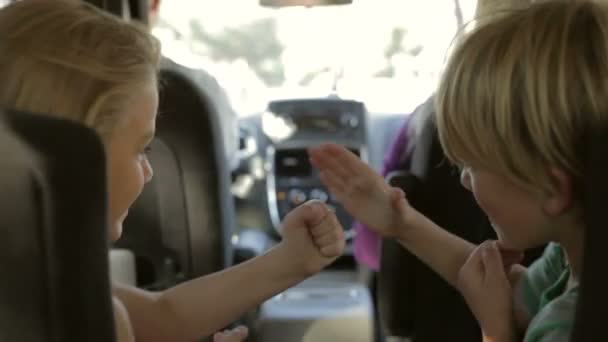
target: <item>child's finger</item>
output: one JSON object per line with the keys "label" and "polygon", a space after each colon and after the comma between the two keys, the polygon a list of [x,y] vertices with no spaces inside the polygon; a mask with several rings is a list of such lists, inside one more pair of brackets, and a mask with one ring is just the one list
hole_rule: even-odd
{"label": "child's finger", "polygon": [[325,235],[331,232],[334,228],[330,223],[329,225],[328,217],[326,217],[326,219],[319,223],[319,224],[312,227],[310,229],[311,234],[315,239]]}
{"label": "child's finger", "polygon": [[321,232],[323,233],[317,234],[313,233],[313,239],[318,246],[321,247],[336,241],[344,239],[343,229],[337,218],[335,214],[332,213],[325,218],[325,219],[318,227],[312,228],[317,230],[317,233]]}
{"label": "child's finger", "polygon": [[320,250],[322,255],[326,258],[334,258],[338,257],[343,254],[344,248],[344,243],[337,243],[324,247]]}
{"label": "child's finger", "polygon": [[326,148],[322,146],[322,147],[310,149],[309,151],[310,159],[311,163],[322,171],[335,175],[336,177],[344,179],[350,177],[350,172],[338,161],[336,157],[328,152]]}
{"label": "child's finger", "polygon": [[320,224],[326,217],[330,212],[330,211],[325,204],[317,200],[311,200],[307,202],[291,211],[284,219],[283,225],[300,225],[298,226],[304,225],[307,227],[313,227]]}
{"label": "child's finger", "polygon": [[336,216],[332,214],[325,219],[321,225],[325,229],[324,233],[316,237],[313,237],[313,242],[320,252],[323,257],[332,258],[342,254],[344,249],[345,243],[344,231]]}
{"label": "child's finger", "polygon": [[393,202],[394,203],[406,198],[406,194],[405,193],[401,188],[395,187],[391,187],[390,198],[392,203]]}
{"label": "child's finger", "polygon": [[405,213],[403,212],[406,208],[407,201],[405,192],[401,189],[396,187],[391,187],[389,197],[390,195],[390,201],[392,206],[398,213],[403,214]]}
{"label": "child's finger", "polygon": [[481,252],[483,248],[483,243],[473,250],[464,264],[458,273],[457,284],[458,289],[465,292],[465,293],[477,287],[476,283],[478,283],[483,276],[484,269],[483,265]]}
{"label": "child's finger", "polygon": [[505,282],[507,280],[506,275],[504,269],[504,265],[499,251],[494,243],[489,243],[491,244],[486,245],[482,252],[485,271],[486,280],[491,279],[499,279],[504,278]]}
{"label": "child's finger", "polygon": [[332,230],[321,236],[314,239],[315,245],[320,249],[324,247],[332,244],[342,239],[343,239],[343,232],[340,230],[336,229],[332,229]]}
{"label": "child's finger", "polygon": [[512,265],[520,263],[522,261],[524,257],[524,253],[519,251],[501,249],[499,246],[498,242],[495,242],[495,247],[499,252],[501,256],[503,264],[505,269],[509,269]]}
{"label": "child's finger", "polygon": [[334,193],[341,194],[344,190],[346,188],[345,179],[340,178],[330,172],[324,171],[320,171],[319,175],[321,182],[327,187],[333,190]]}
{"label": "child's finger", "polygon": [[330,154],[343,169],[347,174],[344,176],[352,176],[356,174],[358,175],[371,176],[375,175],[375,172],[369,168],[366,164],[361,161],[361,159],[352,152],[344,147],[336,144],[329,143],[321,147]]}
{"label": "child's finger", "polygon": [[475,248],[465,263],[464,267],[467,273],[476,275],[483,274],[484,270],[484,267],[482,259],[482,252],[485,247],[485,242]]}

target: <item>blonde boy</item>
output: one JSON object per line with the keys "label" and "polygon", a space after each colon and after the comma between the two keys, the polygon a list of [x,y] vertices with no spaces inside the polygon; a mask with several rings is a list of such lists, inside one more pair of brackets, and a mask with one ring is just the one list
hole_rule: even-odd
{"label": "blonde boy", "polygon": [[[606,124],[608,111],[608,13],[601,4],[583,1],[548,1],[533,5],[525,10],[505,11],[484,22],[460,39],[452,52],[436,96],[438,134],[448,159],[462,167],[461,182],[470,191],[489,218],[498,236],[498,241],[488,241],[477,247],[446,232],[411,207],[401,192],[388,186],[381,178],[349,152],[335,145],[327,145],[311,150],[311,160],[321,171],[324,182],[352,215],[386,237],[393,237],[460,290],[481,325],[485,341],[569,341],[578,291],[584,233],[580,200],[580,181],[585,176],[578,145],[585,127]],[[513,254],[504,250],[521,251],[548,243],[544,255],[528,269],[512,264]]]}

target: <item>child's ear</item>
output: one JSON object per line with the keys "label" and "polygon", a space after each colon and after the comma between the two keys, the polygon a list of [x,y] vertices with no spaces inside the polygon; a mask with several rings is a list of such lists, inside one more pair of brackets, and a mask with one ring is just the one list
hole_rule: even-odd
{"label": "child's ear", "polygon": [[548,171],[552,186],[551,190],[547,192],[544,201],[543,210],[550,216],[557,216],[570,209],[573,201],[573,186],[572,177],[566,172],[563,169],[555,167],[550,167]]}

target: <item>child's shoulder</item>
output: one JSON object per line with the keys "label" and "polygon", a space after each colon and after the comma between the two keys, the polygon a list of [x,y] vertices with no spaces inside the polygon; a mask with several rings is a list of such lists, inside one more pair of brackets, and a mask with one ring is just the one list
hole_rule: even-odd
{"label": "child's shoulder", "polygon": [[523,303],[530,314],[534,316],[550,301],[564,292],[569,274],[569,270],[567,265],[564,261],[564,254],[561,247],[557,244],[551,242],[546,248],[542,256],[526,269],[523,275],[519,294]]}
{"label": "child's shoulder", "polygon": [[532,264],[526,271],[526,276],[529,281],[539,281],[542,279],[535,279],[538,278],[547,278],[542,280],[551,283],[556,282],[569,268],[566,261],[564,252],[561,246],[557,243],[551,242],[546,247],[541,257]]}
{"label": "child's shoulder", "polygon": [[565,260],[565,255],[560,245],[556,243],[551,242],[546,247],[541,257],[529,266],[525,273],[524,279],[528,286],[532,287],[537,296],[548,287],[557,282],[564,272],[568,270],[568,266]]}
{"label": "child's shoulder", "polygon": [[529,342],[556,341],[569,341],[578,295],[578,288],[567,289],[567,284],[570,273],[569,267],[565,259],[565,254],[561,246],[556,243],[549,243],[541,258],[531,265],[524,277],[524,301],[527,307],[534,316],[528,327],[524,341]]}
{"label": "child's shoulder", "polygon": [[569,341],[573,323],[578,295],[578,288],[572,288],[545,305],[537,314],[529,324],[524,341],[526,342],[563,341]]}

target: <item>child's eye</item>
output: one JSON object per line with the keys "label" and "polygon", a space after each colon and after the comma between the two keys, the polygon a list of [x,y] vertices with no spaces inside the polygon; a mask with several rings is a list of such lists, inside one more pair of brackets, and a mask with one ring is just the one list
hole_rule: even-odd
{"label": "child's eye", "polygon": [[152,147],[150,145],[146,145],[139,153],[139,155],[143,157],[144,156],[146,156],[150,154],[152,150]]}

